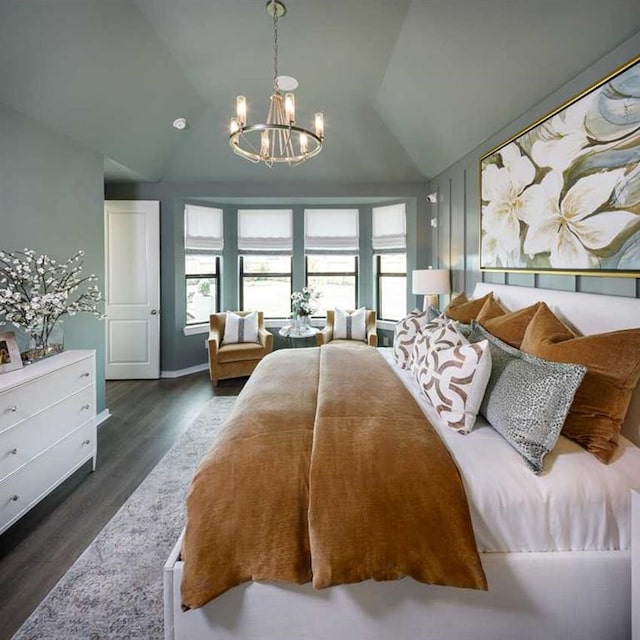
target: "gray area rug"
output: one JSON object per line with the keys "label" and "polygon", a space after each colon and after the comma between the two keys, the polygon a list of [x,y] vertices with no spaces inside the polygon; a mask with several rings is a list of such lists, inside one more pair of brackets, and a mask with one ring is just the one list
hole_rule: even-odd
{"label": "gray area rug", "polygon": [[162,590],[163,566],[184,525],[184,503],[191,478],[199,461],[210,446],[234,403],[236,397],[219,397],[211,400],[196,420],[141,484],[47,596],[14,636],[14,640],[80,640],[163,639],[163,595]]}

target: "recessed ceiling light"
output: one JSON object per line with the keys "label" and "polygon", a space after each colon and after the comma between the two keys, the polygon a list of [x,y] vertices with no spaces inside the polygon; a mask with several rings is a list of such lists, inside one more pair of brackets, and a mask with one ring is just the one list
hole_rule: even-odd
{"label": "recessed ceiling light", "polygon": [[298,88],[299,82],[293,77],[285,75],[279,75],[276,79],[277,84],[279,88],[283,91],[293,91]]}
{"label": "recessed ceiling light", "polygon": [[174,120],[172,124],[173,127],[178,130],[184,130],[187,126],[187,122],[186,118],[182,117],[179,117]]}

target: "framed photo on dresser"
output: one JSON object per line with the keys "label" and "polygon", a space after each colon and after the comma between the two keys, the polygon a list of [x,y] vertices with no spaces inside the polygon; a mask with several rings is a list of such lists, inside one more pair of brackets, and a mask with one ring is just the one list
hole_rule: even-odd
{"label": "framed photo on dresser", "polygon": [[0,374],[19,369],[23,366],[19,350],[16,341],[14,332],[0,332]]}

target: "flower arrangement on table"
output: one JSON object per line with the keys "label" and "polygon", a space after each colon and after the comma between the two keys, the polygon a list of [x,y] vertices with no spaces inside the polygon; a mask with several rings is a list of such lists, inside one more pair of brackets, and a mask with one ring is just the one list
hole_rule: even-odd
{"label": "flower arrangement on table", "polygon": [[296,291],[291,295],[292,305],[292,317],[298,317],[307,318],[315,312],[318,308],[317,303],[321,295],[320,293],[312,287],[305,287],[300,291]]}
{"label": "flower arrangement on table", "polygon": [[96,275],[82,277],[84,251],[80,251],[73,257],[63,262],[58,262],[46,255],[37,255],[32,249],[10,252],[0,250],[0,319],[25,331],[30,337],[29,350],[22,355],[25,360],[37,359],[63,350],[62,345],[50,343],[54,330],[63,316],[84,312],[91,313],[102,320],[105,316],[99,312],[97,305],[104,300],[97,286],[88,284],[97,280]]}

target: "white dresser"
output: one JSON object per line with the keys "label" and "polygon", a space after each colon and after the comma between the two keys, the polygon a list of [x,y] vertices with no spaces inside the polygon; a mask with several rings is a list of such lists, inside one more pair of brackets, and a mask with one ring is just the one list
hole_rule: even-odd
{"label": "white dresser", "polygon": [[92,459],[94,471],[96,460],[96,410],[95,351],[70,350],[0,376],[0,533],[9,527],[39,501],[88,460]]}

